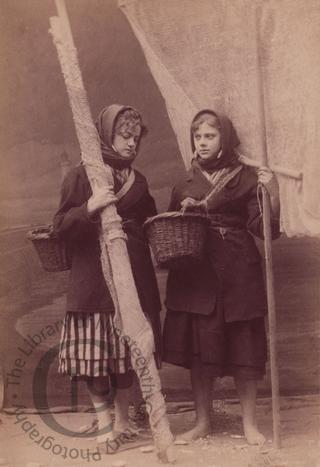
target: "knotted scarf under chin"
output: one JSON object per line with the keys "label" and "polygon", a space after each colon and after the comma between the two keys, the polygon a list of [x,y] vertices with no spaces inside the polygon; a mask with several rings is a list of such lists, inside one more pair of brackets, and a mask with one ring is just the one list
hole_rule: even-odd
{"label": "knotted scarf under chin", "polygon": [[208,159],[203,159],[195,152],[195,159],[197,163],[202,169],[211,174],[216,171],[229,167],[233,167],[238,164],[238,158],[233,150],[226,153],[222,153],[220,157],[215,156]]}
{"label": "knotted scarf under chin", "polygon": [[132,163],[136,157],[136,152],[134,152],[131,156],[127,157],[122,156],[116,151],[111,147],[107,146],[104,142],[100,140],[101,150],[104,163],[108,164],[108,165],[117,170],[122,170],[130,167]]}

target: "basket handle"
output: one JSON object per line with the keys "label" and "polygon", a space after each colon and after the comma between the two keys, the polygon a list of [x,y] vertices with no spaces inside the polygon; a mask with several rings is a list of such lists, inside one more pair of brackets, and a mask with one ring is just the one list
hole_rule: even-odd
{"label": "basket handle", "polygon": [[182,202],[182,206],[181,211],[183,215],[189,207],[199,208],[203,210],[208,217],[209,205],[209,201],[213,200],[215,196],[219,194],[231,179],[235,177],[242,169],[242,165],[239,165],[230,171],[228,170],[222,172],[217,181],[211,188],[204,198],[199,201],[197,201],[190,197],[185,198]]}
{"label": "basket handle", "polygon": [[[205,214],[208,215],[208,205],[207,198],[206,196],[203,200],[197,201],[190,197],[188,197],[184,199],[181,204],[182,206],[180,210],[183,216],[184,215],[190,206],[191,206],[197,209],[198,208],[199,208],[205,211]],[[182,203],[185,201],[185,202],[183,205]]]}

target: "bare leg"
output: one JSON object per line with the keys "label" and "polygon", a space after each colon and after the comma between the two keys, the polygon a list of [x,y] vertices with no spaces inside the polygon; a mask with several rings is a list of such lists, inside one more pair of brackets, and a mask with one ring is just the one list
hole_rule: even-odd
{"label": "bare leg", "polygon": [[116,394],[114,403],[115,407],[115,417],[114,432],[123,432],[129,428],[129,410],[130,392],[130,388],[120,389],[118,387]]}
{"label": "bare leg", "polygon": [[235,383],[238,393],[240,400],[242,411],[243,419],[243,423],[244,433],[248,443],[252,445],[260,445],[264,443],[266,439],[262,433],[258,430],[256,418],[256,405],[257,383],[255,380],[246,380],[238,378],[235,378]]}
{"label": "bare leg", "polygon": [[148,415],[146,411],[145,404],[140,387],[138,378],[136,374],[134,374],[134,378],[133,383],[131,389],[131,401],[133,405],[133,417],[134,421],[137,426],[146,426],[148,421]]}
{"label": "bare leg", "polygon": [[135,372],[132,388],[131,386],[131,396],[134,409],[135,413],[138,415],[144,403],[144,401],[140,387],[139,382],[139,380]]}
{"label": "bare leg", "polygon": [[113,385],[115,389],[115,398],[114,402],[115,408],[115,417],[114,432],[120,433],[124,432],[129,429],[129,408],[131,388],[134,374],[131,370],[127,373],[114,375],[111,379]]}
{"label": "bare leg", "polygon": [[97,443],[102,443],[108,440],[113,440],[112,421],[109,405],[108,398],[108,391],[110,388],[109,381],[109,377],[95,377],[93,378],[89,378],[87,382],[87,387],[91,400],[96,412],[98,423],[98,431],[103,430],[103,433],[99,433],[97,439]]}
{"label": "bare leg", "polygon": [[194,358],[193,361],[191,371],[191,380],[195,403],[196,417],[196,424],[194,428],[180,435],[179,438],[189,441],[205,436],[211,432],[211,420],[210,418],[212,410],[212,393],[213,379],[210,368],[202,364],[199,358]]}

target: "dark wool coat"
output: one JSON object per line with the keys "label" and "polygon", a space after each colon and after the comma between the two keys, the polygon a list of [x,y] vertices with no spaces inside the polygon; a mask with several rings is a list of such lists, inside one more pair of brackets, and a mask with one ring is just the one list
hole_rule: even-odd
{"label": "dark wool coat", "polygon": [[[242,167],[241,171],[213,198],[208,207],[211,222],[206,248],[206,258],[201,264],[182,271],[170,270],[167,285],[166,304],[169,310],[189,312],[208,315],[214,312],[217,303],[223,306],[224,318],[226,322],[241,321],[263,316],[267,309],[260,255],[251,234],[263,239],[263,224],[257,194],[257,177],[254,171],[246,167]],[[210,190],[212,185],[197,166],[193,166],[182,181],[174,188],[169,210],[180,210],[182,200],[189,196],[200,201]],[[271,218],[272,234],[275,239],[280,235],[278,218]]]}
{"label": "dark wool coat", "polygon": [[[87,210],[87,201],[92,194],[91,188],[86,174],[84,166],[80,165],[71,170],[67,175],[63,183],[61,200],[59,209],[54,218],[54,231],[58,237],[66,240],[72,253],[72,262],[67,295],[67,310],[74,312],[112,312],[114,308],[112,299],[103,276],[100,259],[99,231],[100,227],[100,215],[93,219],[89,217]],[[159,294],[153,266],[148,245],[142,233],[142,225],[146,218],[156,214],[155,202],[149,193],[145,177],[135,170],[135,182],[124,197],[117,202],[117,210],[123,221],[123,228],[128,237],[127,246],[134,278],[142,309],[147,316],[159,313],[161,307]]]}

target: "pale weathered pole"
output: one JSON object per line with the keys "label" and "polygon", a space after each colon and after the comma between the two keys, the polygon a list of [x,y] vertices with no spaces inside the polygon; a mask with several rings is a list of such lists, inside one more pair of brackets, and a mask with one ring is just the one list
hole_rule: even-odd
{"label": "pale weathered pole", "polygon": [[[142,311],[134,281],[126,244],[126,236],[123,231],[121,221],[116,209],[111,168],[103,163],[100,147],[100,140],[92,118],[83,82],[64,0],[55,0],[59,17],[50,18],[51,31],[56,47],[69,98],[76,130],[81,150],[81,155],[93,193],[99,186],[107,189],[110,200],[110,204],[101,212],[101,231],[100,238],[102,270],[108,287],[111,293],[115,308],[116,331],[123,342],[127,342],[130,348],[136,350],[134,355],[131,351],[131,363],[138,376],[143,396],[145,400],[155,444],[159,458],[166,462],[173,460],[171,448],[173,440],[166,415],[165,403],[162,395],[160,380],[153,356],[154,344],[152,329]],[[152,380],[148,387],[148,391],[144,391],[143,380],[147,376]]]}

